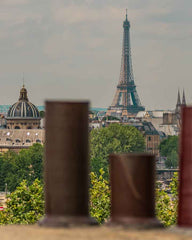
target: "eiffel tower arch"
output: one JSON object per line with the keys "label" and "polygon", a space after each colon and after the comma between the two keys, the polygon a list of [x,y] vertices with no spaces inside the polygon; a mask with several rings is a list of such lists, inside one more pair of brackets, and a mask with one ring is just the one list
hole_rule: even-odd
{"label": "eiffel tower arch", "polygon": [[123,38],[123,43],[122,54],[121,65],[120,76],[115,95],[113,101],[111,105],[108,109],[106,115],[111,116],[116,116],[121,117],[125,116],[134,115],[140,111],[144,111],[145,109],[141,104],[139,97],[137,92],[133,74],[131,56],[130,37],[130,33],[129,31],[130,27],[130,23],[127,18],[127,11],[126,13],[126,18],[123,24],[124,31]]}

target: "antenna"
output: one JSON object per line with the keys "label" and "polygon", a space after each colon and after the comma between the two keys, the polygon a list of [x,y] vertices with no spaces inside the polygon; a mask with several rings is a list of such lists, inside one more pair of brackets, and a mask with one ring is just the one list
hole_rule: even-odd
{"label": "antenna", "polygon": [[23,87],[25,87],[24,80],[24,71],[23,74]]}
{"label": "antenna", "polygon": [[126,9],[126,21],[127,19],[127,7]]}

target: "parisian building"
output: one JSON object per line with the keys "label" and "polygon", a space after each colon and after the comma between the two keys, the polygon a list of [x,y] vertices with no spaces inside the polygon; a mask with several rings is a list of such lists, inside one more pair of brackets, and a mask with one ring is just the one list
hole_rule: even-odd
{"label": "parisian building", "polygon": [[36,143],[44,144],[44,129],[41,129],[40,124],[41,119],[40,114],[36,106],[29,101],[27,93],[27,89],[23,86],[20,91],[20,95],[18,101],[11,106],[8,111],[7,115],[5,119],[5,128],[0,129],[0,152],[5,152],[11,150],[18,152],[22,149],[28,148]]}

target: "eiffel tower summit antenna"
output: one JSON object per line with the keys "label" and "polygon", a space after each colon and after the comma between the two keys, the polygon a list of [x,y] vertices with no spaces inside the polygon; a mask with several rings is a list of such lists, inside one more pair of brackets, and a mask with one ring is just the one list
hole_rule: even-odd
{"label": "eiffel tower summit antenna", "polygon": [[115,95],[113,101],[111,105],[108,109],[106,115],[120,117],[134,115],[138,113],[140,111],[144,111],[145,109],[141,104],[136,88],[136,86],[134,80],[133,72],[132,67],[131,53],[130,40],[130,23],[127,18],[127,8],[126,10],[126,18],[123,24],[124,33],[123,34],[123,43],[122,54],[121,65],[119,81],[117,87]]}

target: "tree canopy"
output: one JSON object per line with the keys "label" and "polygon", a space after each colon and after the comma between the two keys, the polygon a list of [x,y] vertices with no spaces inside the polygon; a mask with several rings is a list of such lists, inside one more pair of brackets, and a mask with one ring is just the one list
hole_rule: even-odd
{"label": "tree canopy", "polygon": [[165,166],[168,168],[177,168],[178,166],[178,153],[174,150],[172,151],[171,152],[167,157],[165,161]]}
{"label": "tree canopy", "polygon": [[106,175],[103,177],[107,178],[109,173],[108,166],[108,158],[109,154],[114,153],[140,152],[143,152],[145,149],[145,144],[143,135],[134,127],[132,126],[116,124],[112,124],[107,127],[108,128],[94,129],[92,130],[90,136],[90,144],[91,170],[99,176],[99,171],[102,167]]}
{"label": "tree canopy", "polygon": [[160,144],[160,152],[161,156],[166,157],[165,164],[166,167],[169,168],[174,168],[178,167],[178,136],[169,136],[167,139],[163,140]]}
{"label": "tree canopy", "polygon": [[161,156],[168,157],[168,155],[170,155],[173,150],[178,153],[178,136],[169,136],[168,138],[163,140],[160,144],[160,152]]}
{"label": "tree canopy", "polygon": [[[90,153],[91,161],[91,169],[97,176],[101,175],[99,171],[102,167],[105,173],[104,175],[105,179],[108,177],[108,157],[110,153],[140,152],[144,151],[145,147],[144,141],[144,137],[142,135],[135,127],[117,124],[110,124],[108,128],[96,129],[92,130],[90,134],[90,143],[91,149]],[[0,155],[0,174],[1,178],[0,185],[0,191],[5,191],[5,185],[7,182],[8,191],[13,192],[19,184],[25,179],[29,185],[36,179],[42,181],[43,177],[43,145],[36,143],[28,149],[23,149],[18,153],[13,152],[9,151]]]}
{"label": "tree canopy", "polygon": [[[38,221],[44,214],[44,208],[43,185],[39,180],[35,180],[29,187],[25,179],[8,197],[7,204],[7,208],[3,211],[0,212],[0,224],[32,224]],[[100,173],[98,177],[92,171],[90,177],[91,182],[89,192],[90,190],[90,215],[97,220],[100,224],[108,220],[110,216],[110,195],[111,191],[110,186],[108,181],[104,179],[104,173],[103,169],[100,169]],[[178,194],[177,188],[178,186],[178,174],[175,174],[170,184],[169,189],[162,190],[160,186],[157,186],[156,191],[156,214],[160,221],[166,226],[172,225],[176,223],[177,216]]]}
{"label": "tree canopy", "polygon": [[164,189],[164,190],[159,187],[161,186],[157,186],[156,189],[156,214],[158,218],[166,227],[176,224],[177,220],[177,216],[178,198],[178,173],[175,173],[170,183],[169,188]]}
{"label": "tree canopy", "polygon": [[13,191],[14,191],[19,184],[24,180],[26,180],[28,184],[32,184],[32,182],[36,179],[42,180],[43,164],[42,160],[43,156],[43,146],[40,144],[36,143],[28,149],[24,149],[17,153],[10,151],[0,155],[0,174],[1,178],[0,185],[0,191],[4,191],[5,189],[5,185],[7,182],[8,191],[12,192]]}
{"label": "tree canopy", "polygon": [[5,210],[0,212],[0,224],[31,224],[35,223],[43,216],[44,212],[44,201],[43,186],[37,178],[30,186],[27,186],[27,184],[26,180],[22,181],[15,191],[11,193],[8,197],[7,204],[6,202],[7,207]]}
{"label": "tree canopy", "polygon": [[101,224],[102,223],[108,219],[110,215],[110,189],[109,182],[103,178],[104,173],[103,169],[100,169],[100,176],[95,176],[97,175],[93,172],[90,173],[91,186],[90,187],[90,215],[97,220],[97,222]]}

